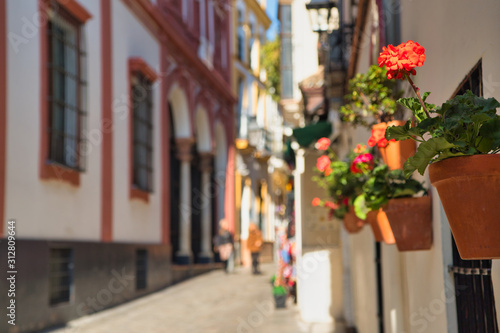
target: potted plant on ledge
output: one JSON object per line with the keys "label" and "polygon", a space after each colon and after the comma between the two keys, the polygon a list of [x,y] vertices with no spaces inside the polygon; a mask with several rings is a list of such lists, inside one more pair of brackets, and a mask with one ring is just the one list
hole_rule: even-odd
{"label": "potted plant on ledge", "polygon": [[355,210],[358,217],[363,218],[369,210],[377,212],[376,222],[371,224],[375,238],[388,244],[396,243],[399,251],[429,250],[432,245],[432,228],[431,201],[427,191],[421,182],[413,179],[407,179],[401,170],[389,170],[387,165],[380,165],[373,169],[368,180],[363,187],[363,192],[354,201]]}
{"label": "potted plant on ledge", "polygon": [[416,169],[422,175],[429,165],[429,177],[432,185],[436,187],[458,248],[460,255],[463,259],[487,259],[500,258],[500,227],[498,209],[500,194],[500,153],[500,117],[497,113],[500,103],[492,97],[487,99],[473,95],[470,91],[462,95],[457,96],[437,107],[425,102],[429,92],[422,95],[410,77],[416,74],[415,68],[423,65],[425,58],[425,49],[411,40],[396,47],[391,45],[384,47],[379,59],[379,66],[385,66],[389,69],[387,75],[389,79],[400,79],[408,81],[416,94],[416,98],[403,98],[398,101],[413,112],[416,124],[413,128],[408,120],[404,126],[388,127],[385,137],[388,140],[403,140],[412,139],[420,143],[416,153],[405,162],[404,169],[405,175],[409,177]]}
{"label": "potted plant on ledge", "polygon": [[372,134],[367,144],[371,147],[377,147],[384,162],[388,165],[391,170],[396,169],[402,169],[404,161],[409,157],[413,155],[415,151],[415,143],[412,139],[399,142],[393,140],[389,141],[384,138],[385,132],[388,126],[404,124],[404,121],[395,119],[402,119],[403,111],[396,101],[401,95],[401,91],[396,89],[396,82],[390,80],[386,77],[387,70],[376,65],[372,65],[366,74],[359,73],[349,81],[349,89],[350,93],[345,96],[346,104],[341,107],[340,111],[343,121],[351,123],[355,126],[360,125],[365,127],[371,130]]}
{"label": "potted plant on ledge", "polygon": [[325,207],[330,209],[330,216],[343,220],[345,229],[350,233],[355,233],[359,232],[367,221],[376,214],[371,214],[367,217],[361,219],[355,215],[353,204],[355,198],[361,193],[363,184],[367,179],[367,174],[374,166],[374,156],[368,152],[366,145],[359,144],[351,153],[346,160],[338,160],[333,151],[329,148],[330,142],[327,138],[323,138],[317,141],[316,147],[319,150],[325,151],[325,155],[320,156],[317,160],[316,170],[317,175],[312,178],[319,186],[327,191],[328,196],[328,200],[322,200],[317,197],[313,199],[312,205]]}

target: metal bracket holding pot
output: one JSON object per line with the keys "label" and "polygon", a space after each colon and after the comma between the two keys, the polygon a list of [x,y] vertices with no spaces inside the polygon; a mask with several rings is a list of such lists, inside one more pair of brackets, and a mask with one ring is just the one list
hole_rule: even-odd
{"label": "metal bracket holding pot", "polygon": [[455,266],[448,266],[448,272],[461,275],[483,275],[487,276],[491,275],[491,269],[489,268],[467,268]]}

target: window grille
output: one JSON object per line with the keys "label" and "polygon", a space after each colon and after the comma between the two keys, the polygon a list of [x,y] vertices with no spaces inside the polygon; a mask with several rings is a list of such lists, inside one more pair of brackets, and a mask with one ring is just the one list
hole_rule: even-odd
{"label": "window grille", "polygon": [[136,251],[136,290],[146,289],[147,285],[147,250],[143,249],[139,249],[137,250]]}
{"label": "window grille", "polygon": [[84,31],[80,23],[60,6],[54,11],[49,9],[49,17],[47,33],[48,43],[48,96],[49,124],[48,128],[49,134],[49,160],[79,171],[84,171],[85,166],[84,149],[85,141],[82,134],[85,130],[86,122],[86,96],[87,92],[86,73],[86,57]]}
{"label": "window grille", "polygon": [[73,276],[73,253],[72,249],[62,248],[58,249],[50,249],[49,264],[49,304],[53,305],[70,301],[71,291]]}
{"label": "window grille", "polygon": [[132,77],[132,87],[131,87],[133,114],[133,185],[137,188],[148,192],[152,192],[152,176],[153,172],[152,163],[152,131],[153,127],[152,120],[152,84],[142,75],[138,73],[134,73]]}

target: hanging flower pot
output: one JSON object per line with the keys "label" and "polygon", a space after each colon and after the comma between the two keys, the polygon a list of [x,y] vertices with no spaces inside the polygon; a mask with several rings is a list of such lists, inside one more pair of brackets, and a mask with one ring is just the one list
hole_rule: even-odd
{"label": "hanging flower pot", "polygon": [[413,198],[402,198],[392,199],[382,208],[386,215],[390,225],[399,251],[406,251],[427,250],[431,248],[432,244],[432,223],[431,200],[430,196]]}
{"label": "hanging flower pot", "polygon": [[362,229],[365,224],[370,223],[371,220],[376,220],[376,212],[372,212],[368,213],[366,220],[363,220],[357,217],[355,214],[353,206],[349,206],[349,210],[346,214],[343,219],[343,223],[345,228],[348,233],[357,233]]}
{"label": "hanging flower pot", "polygon": [[499,211],[500,197],[500,155],[495,154],[477,155],[456,157],[443,160],[429,165],[429,175],[431,183],[437,190],[447,217],[461,257],[465,259],[491,259],[500,258],[500,215]]}
{"label": "hanging flower pot", "polygon": [[395,239],[393,233],[385,212],[381,209],[377,210],[379,211],[374,212],[377,216],[374,218],[368,219],[374,235],[376,241],[381,242],[383,241],[387,244],[395,244]]}
{"label": "hanging flower pot", "polygon": [[343,224],[345,228],[348,233],[358,233],[363,227],[366,222],[362,220],[356,216],[352,207],[351,205],[348,212],[345,215],[343,219]]}
{"label": "hanging flower pot", "polygon": [[[414,140],[409,139],[401,141],[392,140],[388,141],[384,138],[387,127],[392,126],[401,126],[405,124],[405,121],[394,120],[389,122],[376,124],[372,128],[372,144],[369,140],[369,145],[373,146],[376,144],[385,164],[387,164],[390,170],[403,169],[404,164],[407,159],[415,154],[416,148],[416,144]],[[380,137],[380,140],[376,139]]]}

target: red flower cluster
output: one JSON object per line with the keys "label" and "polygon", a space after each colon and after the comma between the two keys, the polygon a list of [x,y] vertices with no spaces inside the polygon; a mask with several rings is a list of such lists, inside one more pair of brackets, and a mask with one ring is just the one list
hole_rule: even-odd
{"label": "red flower cluster", "polygon": [[385,137],[386,128],[375,128],[373,129],[372,130],[372,134],[368,141],[368,145],[373,148],[376,144],[379,148],[386,148],[389,143],[389,142],[393,142],[396,140],[392,139],[388,141]]}
{"label": "red flower cluster", "polygon": [[368,170],[372,170],[374,166],[374,159],[372,154],[366,153],[367,154],[362,154],[357,156],[353,161],[350,167],[350,169],[353,174],[362,173]]}
{"label": "red flower cluster", "polygon": [[331,143],[331,142],[328,138],[324,137],[320,139],[319,139],[316,144],[316,149],[325,151],[324,150],[328,149]]}
{"label": "red flower cluster", "polygon": [[324,206],[329,208],[333,210],[334,210],[340,207],[339,206],[339,205],[331,201],[325,201]]}
{"label": "red flower cluster", "polygon": [[424,47],[410,40],[405,43],[402,43],[396,47],[391,44],[386,47],[383,47],[383,51],[380,54],[378,60],[379,67],[387,66],[387,78],[390,79],[396,78],[397,79],[405,79],[406,75],[412,74],[416,75],[415,67],[421,67],[426,59]]}
{"label": "red flower cluster", "polygon": [[316,166],[319,171],[323,172],[329,167],[331,162],[328,156],[323,155],[317,159],[317,163]]}

